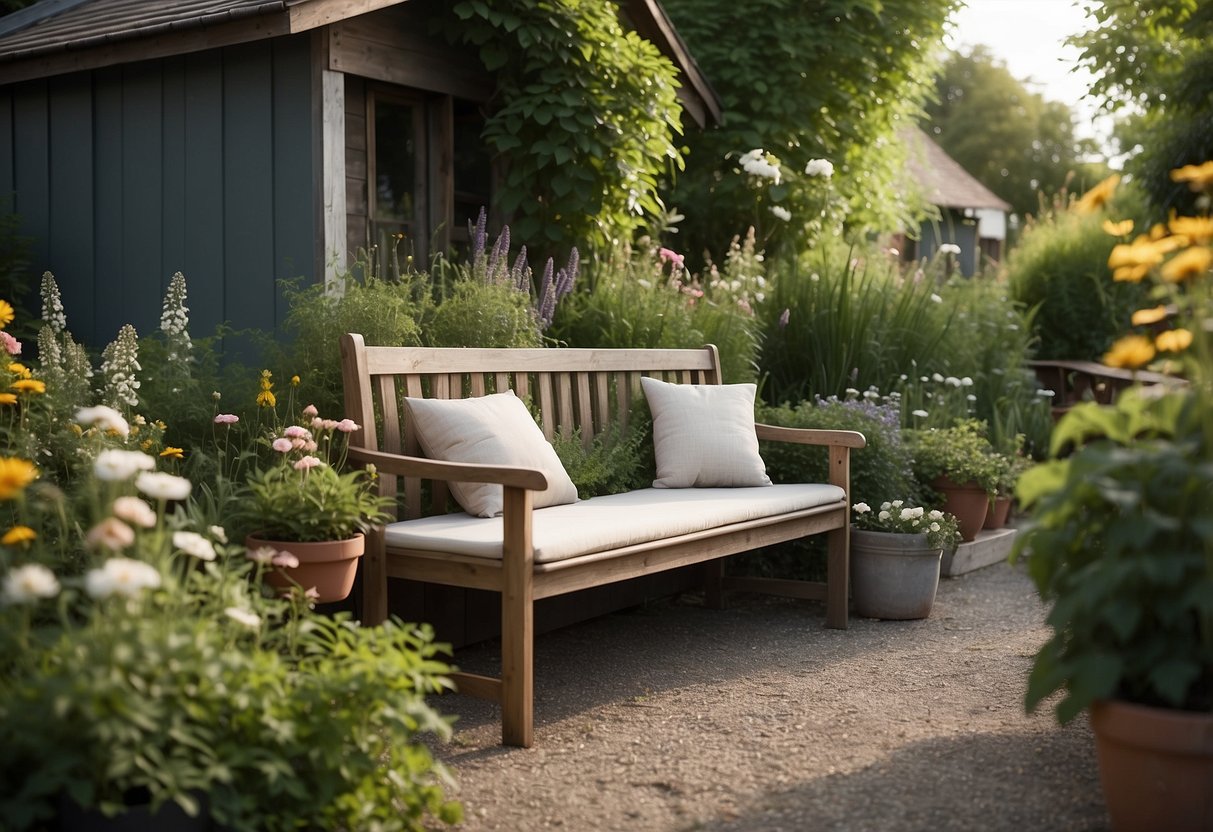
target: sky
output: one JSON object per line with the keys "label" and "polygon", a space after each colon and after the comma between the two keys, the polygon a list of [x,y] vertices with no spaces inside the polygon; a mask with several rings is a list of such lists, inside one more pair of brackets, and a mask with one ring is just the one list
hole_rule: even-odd
{"label": "sky", "polygon": [[1084,71],[1075,72],[1079,51],[1063,44],[1068,36],[1088,29],[1089,24],[1084,12],[1085,0],[965,0],[967,6],[953,15],[951,34],[944,42],[951,48],[962,50],[983,43],[998,58],[1003,60],[1012,74],[1030,90],[1041,94],[1044,98],[1068,104],[1076,115],[1076,131],[1079,136],[1092,136],[1105,145],[1112,127],[1106,118],[1096,119],[1094,102],[1081,100],[1092,78]]}

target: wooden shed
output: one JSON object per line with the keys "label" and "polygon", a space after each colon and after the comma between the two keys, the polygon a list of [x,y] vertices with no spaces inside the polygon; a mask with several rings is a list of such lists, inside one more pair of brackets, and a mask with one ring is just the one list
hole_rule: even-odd
{"label": "wooden shed", "polygon": [[938,208],[940,219],[921,223],[916,240],[902,239],[901,250],[902,259],[913,260],[934,257],[941,245],[950,243],[960,248],[957,263],[962,274],[968,278],[979,272],[986,261],[1000,262],[1006,235],[1006,218],[1011,206],[965,170],[923,131],[915,127],[902,131],[900,135],[908,150],[909,178],[921,188],[927,201]]}
{"label": "wooden shed", "polygon": [[[194,329],[204,333],[225,320],[235,327],[274,328],[285,315],[277,279],[319,280],[343,268],[354,251],[401,232],[419,259],[452,243],[491,196],[494,166],[481,140],[482,106],[495,87],[474,52],[450,44],[431,24],[450,5],[444,0],[46,0],[0,19],[0,201],[7,197],[33,242],[34,266],[57,274],[76,338],[93,345],[106,342],[128,320],[142,332],[158,326],[162,293],[173,271],[189,278]],[[718,102],[656,0],[623,0],[623,21],[658,46],[681,70],[680,98],[688,115],[701,125],[720,117]]]}

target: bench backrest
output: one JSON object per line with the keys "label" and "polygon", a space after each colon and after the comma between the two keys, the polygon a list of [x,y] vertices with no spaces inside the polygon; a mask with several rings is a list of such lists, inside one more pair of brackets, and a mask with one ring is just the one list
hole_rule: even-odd
{"label": "bench backrest", "polygon": [[[350,333],[341,337],[346,416],[364,427],[350,438],[355,446],[411,456],[424,456],[402,404],[403,397],[466,398],[511,389],[537,413],[541,427],[549,442],[557,436],[567,439],[579,433],[587,449],[595,437],[615,424],[626,427],[629,412],[640,394],[640,377],[647,376],[675,383],[721,384],[718,354],[714,345],[698,349],[493,349],[366,346],[361,335]],[[400,502],[408,519],[424,514],[421,479],[381,477],[381,492],[394,496],[402,489]],[[431,513],[446,511],[448,496],[445,483],[430,483]]]}

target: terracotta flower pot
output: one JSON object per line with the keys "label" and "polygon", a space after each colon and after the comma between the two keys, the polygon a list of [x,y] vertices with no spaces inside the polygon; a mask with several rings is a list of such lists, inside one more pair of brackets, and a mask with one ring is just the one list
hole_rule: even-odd
{"label": "terracotta flower pot", "polygon": [[271,586],[288,592],[296,583],[305,589],[315,587],[319,595],[317,599],[321,604],[344,600],[352,590],[357,571],[358,560],[365,552],[365,538],[361,532],[353,537],[344,540],[309,542],[278,541],[263,539],[253,535],[246,536],[245,545],[251,552],[267,546],[278,552],[288,552],[298,560],[298,567],[270,566],[265,573],[265,579]]}
{"label": "terracotta flower pot", "polygon": [[1095,736],[1101,782],[1114,832],[1166,830],[1170,832],[1192,832],[1213,830],[1213,714],[1146,706],[1111,700],[1095,702],[1091,709],[1091,723]]}
{"label": "terracotta flower pot", "polygon": [[983,528],[989,530],[995,530],[1003,528],[1008,521],[1013,499],[1009,496],[996,496],[992,502],[988,503],[987,512]]}
{"label": "terracotta flower pot", "polygon": [[973,483],[956,483],[945,477],[940,477],[931,482],[931,487],[942,495],[944,502],[940,509],[954,515],[958,522],[962,540],[966,542],[973,541],[985,522],[986,514],[989,508],[989,500],[987,491]]}
{"label": "terracotta flower pot", "polygon": [[856,613],[865,617],[897,620],[926,618],[930,615],[939,582],[942,548],[929,548],[925,534],[904,534],[863,530],[851,528],[850,554],[853,600]]}

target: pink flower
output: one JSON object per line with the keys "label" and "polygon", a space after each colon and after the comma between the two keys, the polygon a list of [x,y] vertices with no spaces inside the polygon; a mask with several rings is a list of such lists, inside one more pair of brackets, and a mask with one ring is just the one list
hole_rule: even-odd
{"label": "pink flower", "polygon": [[788,325],[790,318],[790,308],[785,308],[779,317],[778,322],[779,328],[784,328]]}
{"label": "pink flower", "polygon": [[289,440],[293,449],[298,450],[304,448],[308,440],[301,438],[297,437]]}
{"label": "pink flower", "polygon": [[275,566],[285,568],[295,568],[299,566],[299,561],[297,557],[291,553],[286,551],[281,551],[273,556],[271,562]]}
{"label": "pink flower", "polygon": [[317,416],[312,419],[312,428],[315,430],[322,430],[324,426],[324,420]]}
{"label": "pink flower", "polygon": [[305,471],[324,464],[321,460],[314,456],[309,455],[303,457],[294,463],[293,468],[298,471]]}
{"label": "pink flower", "polygon": [[316,451],[318,447],[317,443],[313,440],[309,440],[305,441],[302,448],[306,453],[312,453]]}
{"label": "pink flower", "polygon": [[317,409],[314,405],[310,404],[304,408],[302,412],[302,416],[310,418],[315,417],[319,414]]}
{"label": "pink flower", "polygon": [[335,426],[337,430],[347,434],[361,429],[361,426],[357,425],[352,419],[346,418],[338,422]]}
{"label": "pink flower", "polygon": [[91,549],[107,549],[114,552],[120,551],[133,544],[135,538],[134,531],[127,525],[115,517],[108,517],[92,528],[86,535],[86,545]]}
{"label": "pink flower", "polygon": [[10,355],[19,355],[22,350],[22,344],[10,334],[7,332],[0,330],[0,342],[2,342],[5,349]]}
{"label": "pink flower", "polygon": [[314,586],[307,589],[304,594],[304,597],[308,600],[313,602],[319,600],[320,595],[318,589]]}
{"label": "pink flower", "polygon": [[271,444],[272,449],[280,453],[287,453],[293,449],[293,444],[291,440],[283,437],[279,437],[273,441],[272,446]]}
{"label": "pink flower", "polygon": [[310,433],[305,428],[298,426],[289,426],[284,430],[283,435],[288,438],[310,438]]}
{"label": "pink flower", "polygon": [[337,420],[327,419],[321,419],[321,425],[324,430],[333,430],[337,428],[338,424]]}
{"label": "pink flower", "polygon": [[219,414],[214,417],[214,424],[234,424],[239,422],[239,416],[232,414]]}
{"label": "pink flower", "polygon": [[670,249],[664,247],[659,249],[658,256],[664,262],[674,263],[679,267],[684,267],[684,255],[679,254]]}
{"label": "pink flower", "polygon": [[278,553],[271,547],[267,546],[263,546],[256,549],[246,549],[246,557],[256,563],[263,565],[269,564]]}

